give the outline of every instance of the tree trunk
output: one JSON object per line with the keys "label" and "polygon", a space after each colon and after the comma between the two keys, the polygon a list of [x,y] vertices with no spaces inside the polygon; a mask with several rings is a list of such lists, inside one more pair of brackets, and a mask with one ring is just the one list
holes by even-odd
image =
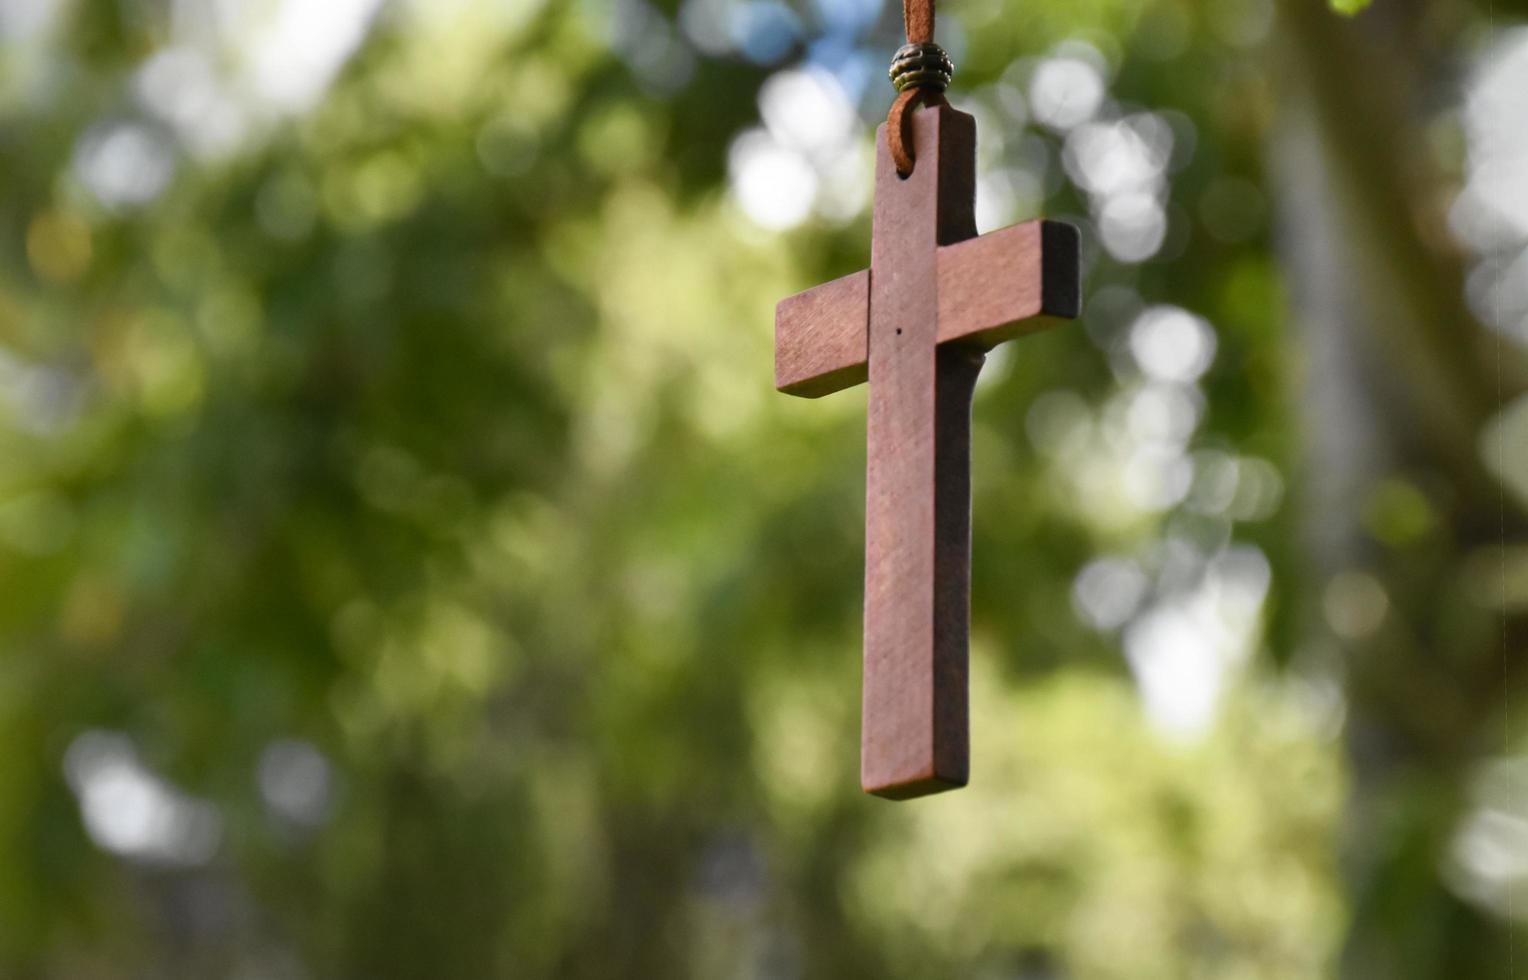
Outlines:
{"label": "tree trunk", "polygon": [[[1424,4],[1390,0],[1354,22],[1338,18],[1311,0],[1287,0],[1282,9],[1277,78],[1282,115],[1270,144],[1270,166],[1281,200],[1280,250],[1291,294],[1296,343],[1305,365],[1299,397],[1306,435],[1305,528],[1309,566],[1303,614],[1312,663],[1345,679],[1351,790],[1342,844],[1353,917],[1340,971],[1351,978],[1509,977],[1508,929],[1500,917],[1458,897],[1446,884],[1454,840],[1471,804],[1467,788],[1478,763],[1505,752],[1508,695],[1521,695],[1528,616],[1506,614],[1476,573],[1504,541],[1525,541],[1525,516],[1489,476],[1478,447],[1483,425],[1524,388],[1521,354],[1472,318],[1464,302],[1465,257],[1449,236],[1441,203],[1451,199],[1447,181],[1435,171],[1425,132],[1431,104],[1457,66],[1441,62],[1438,30]],[[1425,503],[1422,521],[1387,531],[1385,510],[1397,497]]]}

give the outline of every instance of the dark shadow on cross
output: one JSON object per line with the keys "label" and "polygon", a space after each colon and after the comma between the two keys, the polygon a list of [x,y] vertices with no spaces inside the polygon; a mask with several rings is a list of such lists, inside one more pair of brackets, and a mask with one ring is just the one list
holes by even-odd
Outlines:
{"label": "dark shadow on cross", "polygon": [[996,344],[1077,316],[1080,303],[1079,236],[1074,226],[1036,220],[975,237],[975,123],[972,117],[943,104],[916,112],[912,121],[915,168],[905,179],[897,174],[882,127],[877,134],[877,167],[871,268],[784,299],[776,313],[776,386],[788,394],[816,398],[868,380],[865,621],[861,783],[867,792],[897,800],[965,786],[969,771],[968,666],[970,546],[970,410],[972,391],[986,352]]}

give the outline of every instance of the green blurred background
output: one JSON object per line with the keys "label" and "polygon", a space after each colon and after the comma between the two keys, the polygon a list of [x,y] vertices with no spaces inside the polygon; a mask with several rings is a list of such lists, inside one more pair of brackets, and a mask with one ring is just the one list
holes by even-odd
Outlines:
{"label": "green blurred background", "polygon": [[772,391],[772,309],[779,298],[867,265],[873,128],[893,96],[883,70],[902,36],[894,2],[859,0],[0,0],[0,976],[7,978],[927,978],[1508,978],[1528,974],[1528,942],[1510,940],[1528,910],[1528,124],[1528,5],[1510,0],[1382,0],[1350,20],[1315,0],[947,0],[938,33],[959,66],[952,101],[980,119],[980,229],[1046,214],[1084,228],[1086,316],[993,355],[974,404],[973,785],[960,793],[895,805],[857,791],[865,389],[805,402]]}

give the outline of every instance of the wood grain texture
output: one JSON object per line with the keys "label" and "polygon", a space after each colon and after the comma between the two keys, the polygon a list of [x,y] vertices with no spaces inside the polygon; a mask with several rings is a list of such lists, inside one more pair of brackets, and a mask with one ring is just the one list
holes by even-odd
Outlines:
{"label": "wood grain texture", "polygon": [[868,331],[870,272],[860,271],[785,299],[777,305],[775,346],[776,356],[775,381],[778,390],[803,397],[818,397],[867,381]]}
{"label": "wood grain texture", "polygon": [[[908,178],[899,177],[883,134],[879,134],[872,250],[867,431],[866,575],[862,737],[862,787],[868,792],[897,799],[964,786],[968,773],[968,739],[965,707],[967,588],[969,561],[969,397],[980,359],[938,356],[939,306],[937,247],[974,236],[975,127],[973,118],[942,104],[916,113],[912,126],[917,166]],[[966,534],[939,537],[940,523],[953,511]]]}
{"label": "wood grain texture", "polygon": [[[1078,314],[1079,247],[1076,229],[1068,224],[1048,221],[1031,221],[937,248],[938,341],[989,348],[1003,341],[1053,326]],[[776,311],[776,388],[784,393],[815,398],[862,383],[867,379],[870,272],[866,269],[780,301]]]}
{"label": "wood grain texture", "polygon": [[939,342],[971,343],[984,348],[1055,325],[1078,314],[1079,251],[1078,231],[1071,225],[1048,221],[1030,221],[939,248]]}

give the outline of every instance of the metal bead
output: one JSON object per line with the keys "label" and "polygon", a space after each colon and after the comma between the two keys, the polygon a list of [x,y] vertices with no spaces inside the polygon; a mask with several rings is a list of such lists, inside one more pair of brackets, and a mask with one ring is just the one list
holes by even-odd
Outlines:
{"label": "metal bead", "polygon": [[889,72],[889,76],[898,93],[914,88],[926,88],[942,92],[949,86],[955,66],[941,46],[931,43],[910,43],[899,49],[894,56]]}

